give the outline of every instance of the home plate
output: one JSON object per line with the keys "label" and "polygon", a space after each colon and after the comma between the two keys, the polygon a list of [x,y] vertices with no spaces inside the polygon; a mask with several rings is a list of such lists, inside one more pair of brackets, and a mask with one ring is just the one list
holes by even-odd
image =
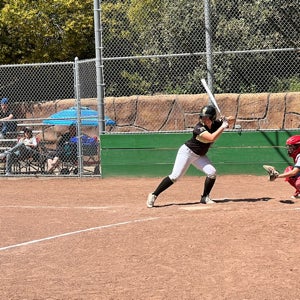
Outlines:
{"label": "home plate", "polygon": [[191,206],[189,207],[180,207],[180,209],[188,210],[192,211],[193,210],[202,210],[212,208],[208,206]]}

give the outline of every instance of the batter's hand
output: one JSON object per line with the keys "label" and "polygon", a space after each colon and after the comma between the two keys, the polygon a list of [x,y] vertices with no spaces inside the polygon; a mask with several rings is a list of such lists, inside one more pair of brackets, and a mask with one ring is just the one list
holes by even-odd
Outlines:
{"label": "batter's hand", "polygon": [[222,123],[221,127],[224,128],[224,129],[229,127],[229,126],[228,122],[226,118],[224,118],[222,119]]}
{"label": "batter's hand", "polygon": [[232,116],[227,116],[229,117],[223,116],[221,116],[221,120],[223,121],[226,120],[228,124],[228,127],[233,125],[235,121],[235,118]]}

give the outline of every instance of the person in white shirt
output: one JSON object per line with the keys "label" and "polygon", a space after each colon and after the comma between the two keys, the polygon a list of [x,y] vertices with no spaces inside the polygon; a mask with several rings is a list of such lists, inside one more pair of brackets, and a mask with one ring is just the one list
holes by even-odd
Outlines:
{"label": "person in white shirt", "polygon": [[25,128],[24,131],[24,137],[20,138],[18,142],[15,146],[1,154],[0,155],[0,159],[2,159],[6,158],[6,174],[7,176],[11,175],[11,170],[13,162],[16,158],[19,159],[24,159],[32,157],[32,156],[35,152],[37,147],[37,140],[35,136],[33,136],[32,130],[29,128]]}

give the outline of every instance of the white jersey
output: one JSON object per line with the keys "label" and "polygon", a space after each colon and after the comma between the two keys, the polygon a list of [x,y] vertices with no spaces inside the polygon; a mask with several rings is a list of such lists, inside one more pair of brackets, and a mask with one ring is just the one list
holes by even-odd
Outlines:
{"label": "white jersey", "polygon": [[300,169],[300,153],[296,156],[295,161],[294,167],[296,167]]}

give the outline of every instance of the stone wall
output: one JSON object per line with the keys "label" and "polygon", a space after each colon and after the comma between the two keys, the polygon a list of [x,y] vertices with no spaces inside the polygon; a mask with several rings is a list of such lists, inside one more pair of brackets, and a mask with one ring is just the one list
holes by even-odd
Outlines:
{"label": "stone wall", "polygon": [[[109,97],[105,98],[105,115],[116,121],[117,125],[115,127],[106,129],[115,132],[134,132],[188,130],[192,128],[197,123],[200,108],[208,103],[208,97],[205,93],[195,95],[157,95],[151,96]],[[219,94],[215,96],[222,113],[226,116],[232,115],[236,118],[235,122],[231,128],[241,128],[243,130],[295,129],[300,128],[300,92],[293,92],[289,93],[283,93],[271,94],[267,93],[257,94]],[[70,107],[75,105],[75,99],[68,99],[66,100],[58,100],[32,106],[26,109],[26,118],[45,118],[56,112]],[[66,129],[66,127],[54,126],[45,129],[45,138],[49,140],[55,140],[58,134]],[[97,99],[81,99],[81,105],[97,110]],[[82,130],[92,136],[97,135],[97,128],[87,127]]]}
{"label": "stone wall", "polygon": [[[116,121],[117,125],[114,131],[122,132],[127,131],[147,131],[149,130],[160,131],[186,130],[192,128],[198,120],[200,108],[208,103],[208,96],[205,93],[196,95],[167,95],[145,96],[136,96],[116,98],[105,98],[106,114]],[[237,119],[232,127],[238,127],[249,130],[283,129],[300,128],[300,93],[294,91],[293,93],[265,94],[220,94],[215,96],[222,113],[226,116],[232,115]]]}

